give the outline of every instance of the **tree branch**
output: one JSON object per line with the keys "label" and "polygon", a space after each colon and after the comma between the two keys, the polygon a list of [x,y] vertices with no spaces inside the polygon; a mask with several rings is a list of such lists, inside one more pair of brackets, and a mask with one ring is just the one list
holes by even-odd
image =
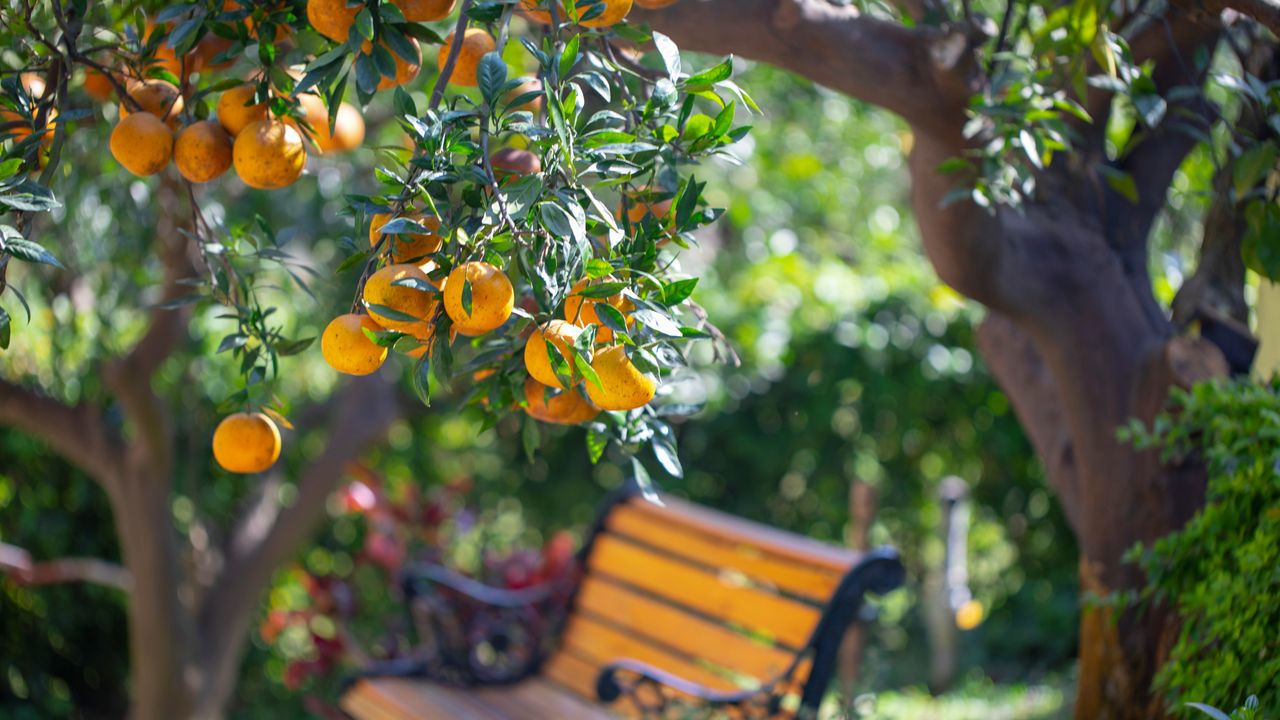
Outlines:
{"label": "tree branch", "polygon": [[658,11],[633,10],[633,17],[672,37],[682,48],[716,54],[734,53],[789,70],[846,95],[889,109],[919,127],[947,133],[960,127],[965,120],[964,108],[976,86],[971,44],[962,26],[907,28],[899,24],[861,15],[854,6],[838,6],[823,0],[685,0]]}
{"label": "tree branch", "polygon": [[360,455],[369,444],[381,438],[389,425],[399,416],[398,394],[393,384],[375,375],[352,380],[328,401],[328,440],[323,451],[307,465],[298,478],[295,503],[285,508],[280,504],[278,490],[285,480],[276,474],[265,482],[256,502],[246,511],[230,537],[225,567],[206,596],[200,615],[200,629],[206,654],[202,664],[211,677],[202,687],[196,710],[217,711],[212,705],[226,698],[234,682],[240,653],[246,640],[246,630],[258,598],[278,566],[292,557],[323,520],[327,499],[343,478],[346,464]]}
{"label": "tree branch", "polygon": [[990,311],[977,329],[977,343],[998,384],[1003,388],[1038,455],[1045,464],[1046,475],[1075,533],[1081,530],[1080,515],[1084,498],[1080,491],[1077,465],[1069,428],[1055,382],[1028,335],[1021,331],[1010,318]]}
{"label": "tree branch", "polygon": [[1233,10],[1258,22],[1266,27],[1274,34],[1280,35],[1280,3],[1276,0],[1173,0],[1173,5],[1190,14],[1207,16],[1215,19],[1228,9]]}
{"label": "tree branch", "polygon": [[122,447],[118,439],[108,433],[100,408],[85,404],[67,405],[36,390],[0,378],[0,424],[12,427],[45,442],[56,452],[66,458],[101,484],[111,493],[116,489],[121,468]]}
{"label": "tree branch", "polygon": [[87,582],[113,588],[128,593],[132,586],[132,576],[126,569],[114,563],[94,558],[63,558],[35,563],[25,549],[12,545],[0,543],[0,572],[7,572],[18,584],[26,586],[36,586],[74,582]]}

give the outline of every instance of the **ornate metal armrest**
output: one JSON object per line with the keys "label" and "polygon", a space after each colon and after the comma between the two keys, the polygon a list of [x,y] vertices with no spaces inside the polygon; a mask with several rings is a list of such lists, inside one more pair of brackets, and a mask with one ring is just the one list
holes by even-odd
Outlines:
{"label": "ornate metal armrest", "polygon": [[[596,691],[601,702],[610,704],[625,696],[644,717],[668,717],[669,711],[678,706],[688,705],[688,698],[695,699],[700,710],[718,717],[732,710],[731,717],[773,717],[779,710],[778,706],[783,694],[776,691],[788,684],[799,662],[798,658],[785,672],[759,688],[732,691],[714,690],[638,660],[622,659],[611,663],[603,668],[597,678]],[[674,697],[665,690],[673,690],[682,695]]]}
{"label": "ornate metal armrest", "polygon": [[407,601],[410,623],[415,635],[413,658],[418,666],[403,666],[436,681],[465,686],[512,683],[533,674],[545,657],[562,617],[572,583],[571,577],[517,590],[491,587],[440,565],[418,564],[403,570],[401,584]]}

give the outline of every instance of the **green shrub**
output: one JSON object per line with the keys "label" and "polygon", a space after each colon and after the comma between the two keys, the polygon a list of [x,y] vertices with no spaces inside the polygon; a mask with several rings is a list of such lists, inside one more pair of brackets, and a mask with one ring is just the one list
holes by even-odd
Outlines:
{"label": "green shrub", "polygon": [[1175,396],[1173,412],[1158,419],[1152,432],[1134,433],[1139,447],[1160,447],[1167,461],[1199,454],[1209,466],[1207,505],[1183,529],[1131,554],[1148,574],[1147,600],[1173,603],[1182,619],[1181,632],[1155,682],[1177,714],[1189,717],[1195,713],[1183,701],[1193,700],[1219,707],[1233,707],[1253,690],[1264,689],[1259,699],[1260,717],[1280,716],[1280,614],[1280,381],[1267,385],[1240,381],[1201,385]]}

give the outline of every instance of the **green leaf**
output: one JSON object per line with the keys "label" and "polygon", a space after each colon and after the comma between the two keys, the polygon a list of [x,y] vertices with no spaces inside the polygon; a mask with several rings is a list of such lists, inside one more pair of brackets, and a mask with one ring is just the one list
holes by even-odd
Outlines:
{"label": "green leaf", "polygon": [[1187,702],[1186,705],[1196,709],[1211,717],[1215,720],[1232,720],[1230,716],[1218,709],[1201,703],[1191,702]]}
{"label": "green leaf", "polygon": [[0,202],[19,211],[41,212],[61,207],[50,189],[31,180],[24,180],[0,196]]}
{"label": "green leaf", "polygon": [[461,301],[465,315],[469,318],[472,314],[473,302],[473,288],[469,276],[464,274],[464,278],[463,287],[461,295]]}
{"label": "green leaf", "polygon": [[299,354],[304,351],[312,345],[316,338],[315,336],[291,341],[287,340],[277,342],[272,346],[276,353],[281,356],[290,356]]}
{"label": "green leaf", "polygon": [[594,423],[587,428],[586,441],[589,459],[592,464],[597,464],[607,449],[610,437],[604,426],[598,423]]}
{"label": "green leaf", "polygon": [[10,345],[11,335],[11,318],[7,311],[0,307],[0,349],[8,349]]}
{"label": "green leaf", "polygon": [[679,49],[675,43],[667,36],[655,31],[652,35],[653,42],[664,64],[668,77],[673,83],[677,81],[681,72],[681,61]]}
{"label": "green leaf", "polygon": [[617,294],[628,287],[627,283],[618,281],[614,281],[589,285],[572,294],[574,295],[589,298],[598,299],[607,298]]}
{"label": "green leaf", "polygon": [[631,459],[631,473],[629,479],[635,488],[647,501],[655,504],[661,506],[663,505],[658,495],[652,480],[647,471],[639,459],[633,456]]}
{"label": "green leaf", "polygon": [[370,310],[378,315],[397,321],[404,322],[418,322],[423,320],[423,318],[418,318],[392,308],[377,304],[368,304]]}
{"label": "green leaf", "polygon": [[707,86],[727,80],[732,76],[732,55],[723,60],[716,66],[695,74],[685,81],[686,86],[690,87]]}
{"label": "green leaf", "polygon": [[668,316],[655,310],[645,308],[641,308],[632,312],[632,317],[636,320],[657,333],[671,337],[682,337],[682,333],[678,324]]}
{"label": "green leaf", "polygon": [[558,71],[561,78],[568,78],[578,60],[580,49],[580,35],[575,34],[565,45],[558,62]]}
{"label": "green leaf", "polygon": [[372,41],[374,38],[374,29],[373,18],[367,6],[359,11],[355,18],[354,25],[356,31],[366,40]]}
{"label": "green leaf", "polygon": [[525,455],[528,462],[533,462],[538,447],[540,443],[540,437],[537,422],[533,417],[526,417],[522,431],[522,444]]}
{"label": "green leaf", "polygon": [[1247,267],[1272,280],[1280,279],[1280,205],[1260,199],[1251,201],[1246,205],[1244,213],[1245,227],[1241,240],[1241,251]]}
{"label": "green leaf", "polygon": [[1098,169],[1104,176],[1109,186],[1132,203],[1137,203],[1139,199],[1138,189],[1134,180],[1130,174],[1105,165],[1099,165]]}
{"label": "green leaf", "polygon": [[690,297],[698,282],[698,278],[690,278],[666,284],[663,288],[662,299],[663,304],[669,306],[673,306],[678,304]]}
{"label": "green leaf", "polygon": [[430,365],[426,352],[417,361],[414,367],[412,382],[415,393],[425,406],[430,406]]}
{"label": "green leaf", "polygon": [[22,260],[30,262],[46,264],[59,268],[63,267],[53,254],[39,244],[21,237],[21,236],[4,238],[4,249],[7,254]]}
{"label": "green leaf", "polygon": [[489,107],[496,107],[496,99],[500,96],[507,78],[507,66],[500,53],[495,51],[485,54],[479,64],[477,72],[477,80],[480,91]]}
{"label": "green leaf", "polygon": [[656,459],[666,472],[672,476],[678,478],[683,478],[683,469],[678,456],[676,439],[670,425],[664,422],[655,422],[651,425],[655,432],[651,442],[651,446]]}
{"label": "green leaf", "polygon": [[1277,154],[1280,149],[1274,141],[1267,141],[1243,153],[1236,158],[1233,168],[1233,181],[1235,193],[1237,200],[1246,197],[1258,183],[1269,172],[1276,167]]}
{"label": "green leaf", "polygon": [[221,353],[230,350],[242,347],[247,343],[248,338],[244,334],[238,333],[234,333],[228,335],[223,338],[218,347],[216,352]]}
{"label": "green leaf", "polygon": [[355,64],[357,87],[362,93],[371,94],[375,92],[381,78],[381,73],[371,55],[360,54],[357,58]]}

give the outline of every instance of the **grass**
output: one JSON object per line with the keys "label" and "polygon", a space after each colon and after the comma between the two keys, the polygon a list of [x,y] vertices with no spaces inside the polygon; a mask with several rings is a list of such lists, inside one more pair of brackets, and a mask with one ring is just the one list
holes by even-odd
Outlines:
{"label": "grass", "polygon": [[819,716],[824,720],[1064,720],[1071,716],[1071,693],[1073,688],[1069,680],[1051,680],[1041,684],[997,684],[984,678],[968,681],[936,698],[923,688],[908,688],[858,696],[854,700],[852,710],[842,708],[838,697],[831,696]]}

